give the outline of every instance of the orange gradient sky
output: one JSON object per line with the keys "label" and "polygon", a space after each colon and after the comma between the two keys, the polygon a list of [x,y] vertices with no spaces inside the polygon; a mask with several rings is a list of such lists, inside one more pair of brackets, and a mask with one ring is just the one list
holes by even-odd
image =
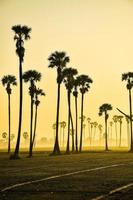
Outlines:
{"label": "orange gradient sky", "polygon": [[[45,90],[46,96],[41,98],[41,104],[39,108],[37,133],[39,137],[53,137],[52,125],[55,121],[56,111],[56,98],[57,94],[56,75],[56,69],[48,69],[48,63],[47,59],[50,54],[56,50],[60,51],[65,51],[70,58],[70,62],[67,66],[77,68],[79,73],[88,74],[94,81],[88,94],[86,94],[84,111],[85,115],[95,121],[103,123],[103,118],[98,116],[98,109],[101,104],[106,103],[112,104],[114,110],[110,112],[110,119],[115,114],[119,114],[115,108],[118,107],[128,113],[128,93],[125,86],[125,83],[121,82],[121,74],[124,72],[133,71],[133,0],[27,0],[0,0],[0,75],[0,79],[7,74],[15,74],[18,80],[18,59],[15,53],[15,43],[13,39],[14,35],[11,29],[12,26],[18,24],[27,25],[32,28],[31,39],[24,44],[26,49],[23,67],[23,71],[31,69],[36,69],[42,73],[42,81],[37,85]],[[7,104],[7,96],[4,88],[0,84],[0,134],[4,131],[8,131]],[[17,133],[18,123],[18,103],[19,97],[18,93],[19,87],[14,87],[11,101],[12,105],[12,133]],[[28,85],[24,84],[24,99],[22,131],[29,131],[30,101],[28,94]],[[60,120],[67,120],[67,109],[66,92],[63,84],[62,87]]]}

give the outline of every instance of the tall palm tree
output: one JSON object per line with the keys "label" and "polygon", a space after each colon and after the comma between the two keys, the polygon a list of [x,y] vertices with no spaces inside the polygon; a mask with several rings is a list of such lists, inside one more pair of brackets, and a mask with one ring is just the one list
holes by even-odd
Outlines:
{"label": "tall palm tree", "polygon": [[24,71],[23,78],[25,83],[29,82],[30,84],[29,89],[29,93],[31,101],[31,114],[30,118],[31,116],[30,123],[30,138],[29,153],[29,157],[32,157],[32,143],[33,137],[32,139],[33,135],[33,110],[34,100],[36,89],[35,82],[40,81],[41,79],[41,73],[37,72],[39,71],[33,70],[29,70],[25,72]]}
{"label": "tall palm tree", "polygon": [[78,151],[78,87],[79,83],[78,82],[78,78],[76,77],[73,81],[73,95],[75,98],[75,149],[77,153]]}
{"label": "tall palm tree", "polygon": [[28,133],[28,132],[24,131],[26,132],[23,132],[23,137],[25,141],[25,146],[26,148],[26,144],[29,136]]}
{"label": "tall palm tree", "polygon": [[55,141],[56,129],[56,124],[55,122],[52,126],[52,127],[54,131],[54,139]]}
{"label": "tall palm tree", "polygon": [[12,75],[7,75],[2,78],[2,82],[3,86],[7,87],[6,88],[6,91],[8,95],[8,153],[10,153],[10,149],[11,135],[11,111],[10,98],[12,91],[11,85],[12,86],[16,86],[17,84],[16,77]]}
{"label": "tall palm tree", "polygon": [[64,147],[64,141],[65,133],[66,123],[67,122],[63,121],[61,122],[61,126],[63,130],[63,149]]}
{"label": "tall palm tree", "polygon": [[130,152],[133,152],[133,136],[132,121],[132,100],[131,91],[133,87],[133,72],[129,72],[127,73],[123,73],[122,76],[122,81],[127,81],[127,86],[126,84],[127,89],[129,92],[129,102],[130,116],[130,131],[131,135],[130,133],[131,137],[130,148]]}
{"label": "tall palm tree", "polygon": [[19,58],[19,80],[20,94],[19,111],[19,118],[18,133],[16,145],[14,155],[10,157],[12,158],[10,159],[18,159],[19,157],[19,150],[20,142],[21,132],[22,116],[22,111],[23,95],[23,90],[22,73],[23,75],[22,68],[22,64],[24,60],[25,49],[24,46],[24,40],[26,40],[30,39],[30,35],[29,35],[31,31],[31,28],[30,28],[26,26],[16,25],[12,27],[12,29],[15,33],[14,39],[16,42],[16,52]]}
{"label": "tall palm tree", "polygon": [[116,139],[116,145],[117,147],[117,142],[118,138],[117,133],[117,128],[118,116],[116,115],[114,115],[112,119],[113,119],[115,126]]}
{"label": "tall palm tree", "polygon": [[71,94],[73,87],[74,80],[74,76],[77,75],[78,72],[77,69],[71,68],[68,68],[64,69],[62,73],[63,75],[63,80],[67,91],[68,105],[68,133],[67,144],[66,153],[69,153],[70,151],[70,143],[69,145],[70,141],[70,121],[71,119],[72,131],[72,151],[74,151],[74,133],[73,122],[72,118],[71,105]]}
{"label": "tall palm tree", "polygon": [[93,132],[94,122],[90,122],[90,131],[91,129],[90,134],[90,145],[91,145],[93,137]]}
{"label": "tall palm tree", "polygon": [[90,86],[90,82],[91,83],[93,82],[91,78],[87,75],[80,75],[79,77],[78,75],[79,89],[80,87],[81,97],[81,121],[80,136],[80,143],[79,150],[81,153],[82,149],[82,144],[83,130],[83,112],[84,98],[85,93],[89,91]]}
{"label": "tall palm tree", "polygon": [[127,125],[127,143],[129,147],[129,141],[130,143],[129,136],[130,132],[129,129],[129,125],[130,121],[128,117],[126,115],[125,117]]}
{"label": "tall palm tree", "polygon": [[91,141],[91,128],[90,130],[91,126],[91,123],[90,125],[91,121],[91,118],[88,117],[87,119],[88,125],[88,129],[89,141],[91,145],[90,139]]}
{"label": "tall palm tree", "polygon": [[35,98],[34,102],[35,106],[35,116],[34,125],[34,129],[32,143],[32,148],[33,150],[33,146],[35,142],[36,132],[37,123],[38,111],[38,107],[40,104],[39,96],[45,96],[45,94],[42,89],[38,88],[36,89],[35,90]]}
{"label": "tall palm tree", "polygon": [[112,142],[112,133],[113,121],[111,121],[109,122],[110,128],[110,139]]}
{"label": "tall palm tree", "polygon": [[122,129],[122,120],[123,116],[119,115],[118,117],[118,121],[120,125],[120,131],[119,144],[119,148],[121,145],[121,141]]}
{"label": "tall palm tree", "polygon": [[104,127],[100,124],[98,125],[99,133],[99,142],[101,146],[101,144],[102,133],[102,129]]}
{"label": "tall palm tree", "polygon": [[57,83],[58,87],[57,98],[57,104],[56,121],[56,135],[54,147],[53,152],[53,154],[60,154],[60,150],[58,138],[59,117],[60,103],[60,92],[61,84],[63,80],[62,79],[62,72],[63,68],[65,68],[67,63],[69,62],[69,57],[65,55],[67,54],[65,52],[61,52],[55,51],[56,52],[52,53],[48,59],[50,63],[48,67],[51,68],[52,68],[56,67],[57,71]]}
{"label": "tall palm tree", "polygon": [[108,140],[107,125],[107,121],[109,117],[108,111],[112,110],[112,108],[111,104],[103,103],[105,104],[102,104],[99,108],[99,115],[100,117],[103,113],[104,114],[105,120],[105,150],[108,151]]}
{"label": "tall palm tree", "polygon": [[94,141],[95,141],[96,132],[98,124],[97,122],[93,122],[94,130],[93,142]]}

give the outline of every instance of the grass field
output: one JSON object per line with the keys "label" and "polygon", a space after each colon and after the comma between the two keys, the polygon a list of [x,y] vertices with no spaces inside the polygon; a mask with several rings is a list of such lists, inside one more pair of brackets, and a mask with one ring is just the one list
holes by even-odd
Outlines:
{"label": "grass field", "polygon": [[[115,151],[104,152],[100,151],[98,152],[85,152],[81,154],[64,155],[56,156],[51,156],[47,153],[39,152],[35,152],[34,156],[32,159],[25,157],[28,155],[25,153],[21,154],[21,159],[17,160],[9,160],[7,153],[0,153],[0,200],[84,200],[95,199],[100,196],[102,196],[98,199],[109,199],[122,200],[120,199],[133,200],[133,186],[131,183],[133,183],[133,154],[124,151],[118,152],[119,151],[113,152]],[[126,185],[130,183],[129,187],[123,189],[123,188],[119,191],[113,191]],[[19,183],[24,183],[21,185],[15,185]],[[13,186],[12,188],[8,188],[9,186]],[[109,192],[111,192],[109,196]]]}

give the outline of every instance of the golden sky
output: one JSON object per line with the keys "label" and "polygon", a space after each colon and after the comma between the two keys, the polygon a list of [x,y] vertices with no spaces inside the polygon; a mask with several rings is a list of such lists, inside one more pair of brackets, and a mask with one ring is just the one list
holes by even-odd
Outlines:
{"label": "golden sky", "polygon": [[[128,113],[128,94],[124,83],[121,82],[121,74],[124,72],[133,71],[133,0],[27,0],[0,0],[0,74],[1,79],[3,75],[10,74],[14,74],[18,77],[18,59],[15,53],[15,43],[13,40],[14,33],[11,31],[11,27],[18,24],[27,25],[32,28],[31,39],[25,43],[26,52],[23,67],[23,71],[30,69],[35,69],[41,72],[43,76],[41,83],[37,84],[46,91],[46,97],[41,97],[41,104],[39,109],[38,130],[38,137],[53,137],[53,132],[51,127],[55,120],[56,108],[56,69],[48,69],[48,63],[47,59],[51,52],[63,50],[70,56],[70,63],[67,65],[78,69],[79,74],[83,73],[87,74],[92,78],[94,82],[91,86],[90,92],[86,94],[84,111],[86,116],[92,118],[92,121],[97,121],[103,124],[103,118],[98,118],[98,109],[101,104],[106,103],[111,103],[114,109],[110,115],[110,119],[115,114],[119,114],[115,108],[118,107]],[[7,96],[4,89],[0,84],[0,133],[8,130],[7,111]],[[23,124],[22,131],[29,131],[30,101],[28,94],[28,85],[24,85],[24,91]],[[13,87],[12,104],[12,133],[17,133],[18,121],[18,88]],[[67,120],[67,109],[66,92],[64,86],[62,86],[61,109],[60,120]]]}

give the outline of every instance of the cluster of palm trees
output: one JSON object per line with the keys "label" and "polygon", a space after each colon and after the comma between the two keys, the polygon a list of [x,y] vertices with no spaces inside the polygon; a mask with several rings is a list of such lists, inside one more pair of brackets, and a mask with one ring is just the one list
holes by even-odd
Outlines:
{"label": "cluster of palm trees", "polygon": [[[78,75],[77,69],[66,66],[69,63],[70,59],[65,52],[60,52],[56,51],[50,55],[48,59],[49,63],[49,68],[56,68],[57,74],[57,107],[55,129],[55,142],[53,152],[53,154],[60,154],[59,136],[60,106],[61,86],[63,82],[66,89],[67,94],[68,108],[68,113],[67,128],[68,126],[67,134],[67,138],[66,153],[69,154],[70,152],[70,132],[72,137],[72,152],[81,152],[82,150],[83,137],[84,121],[84,97],[87,91],[88,92],[93,81],[88,75],[84,74]],[[24,60],[25,52],[24,42],[30,38],[31,29],[27,26],[17,25],[12,27],[15,34],[14,39],[16,43],[16,53],[18,57],[19,61],[19,79],[18,83],[19,87],[19,114],[18,129],[17,140],[15,149],[14,154],[9,158],[14,159],[19,158],[19,154],[21,133],[22,120],[23,108],[23,82],[29,83],[30,107],[31,107],[30,122],[30,132],[29,157],[31,157],[36,134],[37,117],[38,111],[38,107],[40,103],[39,96],[45,95],[42,89],[37,87],[36,82],[39,82],[41,79],[41,73],[35,70],[30,70],[23,73],[23,64]],[[130,127],[130,151],[133,151],[133,143],[132,120],[133,122],[132,113],[132,101],[131,94],[133,86],[133,72],[130,72],[122,74],[122,81],[127,81],[127,88],[129,92],[129,103],[130,113],[129,115],[118,109],[129,121]],[[2,78],[2,83],[5,88],[8,95],[8,114],[9,118],[8,143],[8,152],[10,152],[11,128],[11,111],[10,100],[12,91],[12,87],[17,85],[16,77],[12,75],[7,75]],[[112,110],[111,104],[105,103],[99,107],[99,116],[104,115],[105,125],[105,150],[108,150],[108,120],[109,116],[108,111]],[[81,95],[80,115],[81,117],[80,126],[80,141],[78,141],[78,101],[79,91]],[[73,115],[71,107],[72,95],[73,95],[75,103],[75,121],[73,121]],[[61,123],[62,128],[66,126],[66,124]],[[122,116],[120,119],[119,117],[120,126],[121,124]],[[99,126],[100,132],[103,126]],[[92,124],[96,126],[99,124]],[[34,118],[34,125],[33,122],[33,116]],[[74,129],[75,131],[75,138],[74,135]],[[121,140],[120,143],[121,146]]]}
{"label": "cluster of palm trees", "polygon": [[[53,68],[55,67],[57,71],[57,99],[57,106],[56,123],[55,142],[53,152],[53,154],[60,154],[59,137],[59,121],[60,101],[60,93],[61,84],[64,83],[66,88],[67,93],[68,109],[68,123],[67,121],[68,127],[68,132],[66,149],[66,153],[69,154],[70,152],[70,130],[72,130],[72,152],[76,151],[76,152],[80,151],[81,153],[82,149],[82,145],[83,129],[83,114],[84,96],[86,92],[88,92],[91,83],[93,82],[91,78],[87,75],[78,75],[78,73],[77,69],[65,66],[67,65],[67,64],[70,60],[68,56],[67,56],[65,52],[60,52],[56,51],[50,55],[48,59],[49,61],[49,68]],[[80,142],[78,146],[78,91],[80,91],[81,95],[81,121],[80,138]],[[72,93],[75,99],[75,127],[74,125],[71,107],[71,95]],[[74,136],[74,128],[75,130],[75,139]]]}

